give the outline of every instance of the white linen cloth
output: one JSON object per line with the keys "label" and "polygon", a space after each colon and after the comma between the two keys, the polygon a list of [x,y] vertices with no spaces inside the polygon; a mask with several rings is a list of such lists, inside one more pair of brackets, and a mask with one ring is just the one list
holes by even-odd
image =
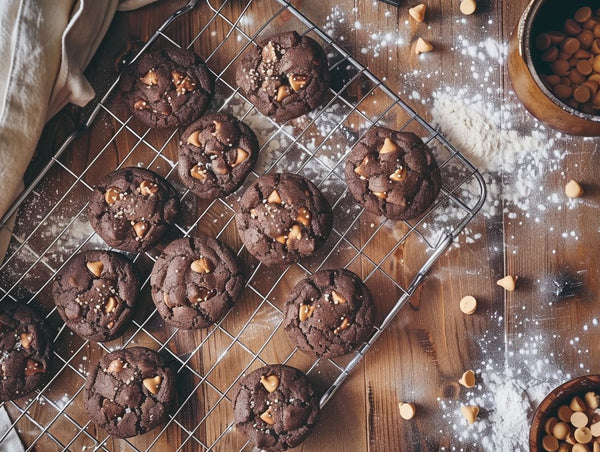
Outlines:
{"label": "white linen cloth", "polygon": [[[83,75],[83,71],[91,59],[104,36],[117,9],[130,10],[157,0],[0,0],[0,55],[3,60],[0,64],[0,218],[4,215],[22,185],[23,175],[33,155],[43,127],[48,120],[69,102],[82,107],[94,97],[94,91]],[[3,406],[0,410],[0,436],[12,429],[0,445],[0,451],[19,452],[23,448]],[[0,235],[0,263],[11,235],[2,229]]]}

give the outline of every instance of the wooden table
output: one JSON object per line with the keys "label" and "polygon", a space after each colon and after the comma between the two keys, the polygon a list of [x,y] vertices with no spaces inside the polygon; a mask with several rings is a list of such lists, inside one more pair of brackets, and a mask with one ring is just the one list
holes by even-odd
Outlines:
{"label": "wooden table", "polygon": [[[484,394],[489,404],[494,386],[485,380],[469,394],[457,381],[468,368],[531,386],[545,382],[536,380],[547,373],[546,384],[556,384],[576,375],[600,372],[599,310],[598,283],[598,192],[596,179],[599,169],[595,140],[557,135],[547,128],[541,132],[556,140],[555,148],[569,150],[557,169],[550,169],[539,178],[544,191],[534,194],[529,212],[504,204],[498,192],[488,202],[501,201],[496,214],[478,215],[469,225],[469,241],[463,236],[436,262],[428,277],[325,408],[314,431],[299,450],[364,451],[483,450],[480,439],[460,433],[468,430],[457,409]],[[398,8],[374,1],[326,0],[296,0],[299,9],[328,32],[426,119],[431,119],[432,93],[442,88],[466,88],[469,94],[481,91],[486,100],[497,106],[516,103],[504,64],[492,64],[485,81],[473,77],[476,57],[461,51],[488,38],[505,44],[528,0],[481,1],[477,12],[469,17],[459,14],[459,0],[428,2],[427,22],[418,24],[408,17],[408,3]],[[118,14],[88,73],[100,91],[115,74],[113,63],[129,41],[145,40],[182,1],[162,1],[138,11]],[[127,153],[136,140],[122,133],[103,157],[103,162],[84,177],[91,185],[122,160],[135,165],[142,152],[129,157]],[[39,149],[40,157],[54,149],[80,119],[81,112],[68,108],[47,128]],[[553,300],[553,279],[562,270],[583,280],[583,288],[574,296],[562,301]],[[211,394],[199,388],[196,403],[179,422],[190,430],[211,404]],[[182,333],[173,338],[175,349],[185,356],[205,337],[206,332]],[[570,178],[583,182],[586,192],[582,201],[569,204],[561,194],[565,184]],[[63,162],[79,174],[89,162],[83,144]],[[515,110],[512,127],[527,132],[536,122],[522,108]],[[478,311],[469,317],[460,312],[457,302],[465,295],[474,295],[479,301]],[[205,57],[228,30],[225,22],[215,36],[194,46]],[[414,55],[414,45],[418,35],[434,43],[434,51],[420,58]],[[517,291],[508,294],[495,283],[506,274],[519,275]],[[71,362],[86,367],[103,353],[102,348],[84,347],[83,357]],[[398,407],[400,400],[416,403],[417,415],[411,422],[401,419]],[[56,193],[63,193],[74,181],[63,169],[55,169]],[[154,446],[158,450],[171,450],[183,437],[169,434],[162,435]],[[176,33],[177,37],[194,36],[199,19],[191,15]],[[25,420],[18,427],[28,445],[40,432]],[[81,377],[70,376],[48,390],[59,399],[71,378],[81,386]],[[164,341],[170,339],[155,317],[145,326]],[[79,352],[81,342],[63,333],[60,346]],[[215,450],[237,450],[242,443],[232,435]],[[256,17],[270,18],[276,11],[266,7],[262,12],[257,0],[251,5]],[[514,173],[487,176],[498,184],[514,184]],[[30,412],[48,422],[49,408],[35,403]],[[34,445],[37,450],[53,450],[59,447],[44,436]],[[285,292],[301,275],[292,270],[279,289]],[[231,412],[224,407],[216,431],[231,423]],[[82,140],[89,150],[105,131],[86,135]],[[482,436],[490,435],[492,412],[485,409],[480,416],[488,425]],[[71,416],[85,424],[78,396]],[[239,351],[232,352],[223,372],[234,370]],[[149,434],[133,444],[141,449],[149,446],[154,438]],[[264,359],[285,359],[286,353],[270,349]],[[411,250],[396,255],[407,267],[411,267]],[[176,143],[169,142],[164,155],[176,160]],[[199,213],[205,205],[189,198],[187,206]],[[224,235],[234,247],[240,245],[234,230]],[[234,17],[242,2],[232,1],[227,13]],[[165,135],[150,133],[147,140],[158,145]],[[250,293],[238,315],[251,312]],[[389,243],[377,242],[373,253],[389,250]],[[186,373],[184,384],[198,384],[198,377]],[[219,211],[211,211],[206,218],[218,225]],[[141,257],[137,261],[142,268],[149,269],[152,261]],[[190,361],[202,369],[204,358],[193,355]],[[202,229],[210,234],[219,230],[206,221]],[[191,440],[183,450],[197,450],[200,446]],[[285,17],[278,17],[275,26],[286,27]],[[558,193],[557,202],[547,202],[547,195]],[[73,428],[66,423],[64,445]],[[46,192],[54,202],[58,196],[46,186]],[[148,308],[135,318],[143,324]],[[156,347],[152,340],[143,338],[138,342]],[[270,334],[258,325],[254,334]],[[40,300],[49,313],[53,304]],[[203,430],[199,437],[215,434]],[[109,440],[105,447],[118,447]],[[14,417],[18,410],[7,407]],[[92,425],[86,430],[96,436]],[[307,363],[291,360],[300,367]],[[59,438],[58,428],[51,431]]]}

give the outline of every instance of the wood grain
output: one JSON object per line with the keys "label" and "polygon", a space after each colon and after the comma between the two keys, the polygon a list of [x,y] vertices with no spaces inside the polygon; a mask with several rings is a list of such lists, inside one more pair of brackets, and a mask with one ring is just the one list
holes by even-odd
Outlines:
{"label": "wood grain", "polygon": [[[536,214],[515,219],[500,209],[494,218],[475,217],[468,228],[481,237],[472,244],[459,237],[460,247],[452,247],[439,259],[412,298],[325,407],[314,432],[298,450],[309,451],[436,451],[444,447],[480,450],[474,442],[462,445],[439,401],[455,406],[465,399],[465,390],[456,382],[466,368],[478,369],[486,359],[511,367],[513,357],[530,346],[533,335],[545,338],[535,353],[550,356],[566,376],[600,371],[600,343],[595,332],[583,329],[597,318],[600,306],[598,292],[598,163],[596,141],[562,136],[557,146],[571,151],[563,162],[564,172],[554,171],[542,181],[548,192],[559,192],[570,177],[584,183],[586,199],[574,208],[563,206],[535,221]],[[40,451],[62,450],[57,442],[73,451],[92,446],[96,437],[110,450],[146,449],[154,440],[153,450],[204,450],[225,432],[213,449],[221,451],[240,450],[245,442],[228,427],[232,420],[231,397],[234,378],[248,366],[251,371],[263,362],[282,362],[307,370],[313,362],[290,347],[281,328],[272,330],[287,292],[307,272],[295,264],[282,276],[257,265],[244,250],[241,256],[248,268],[252,287],[216,331],[178,332],[164,328],[145,289],[134,325],[122,338],[106,345],[113,348],[132,341],[156,349],[166,343],[162,353],[180,369],[175,424],[159,436],[160,430],[129,440],[131,445],[113,440],[90,424],[82,434],[76,425],[87,425],[80,392],[84,371],[105,352],[63,331],[59,336],[54,370],[62,377],[43,393],[49,400],[68,400],[64,415],[58,414],[62,407],[36,402],[17,424],[23,442]],[[426,24],[417,24],[408,18],[408,3],[397,8],[369,1],[298,0],[294,3],[314,22],[330,29],[345,47],[402,98],[416,89],[424,100],[441,87],[461,88],[472,83],[472,70],[456,55],[458,35],[507,41],[527,1],[480,1],[477,14],[465,18],[459,14],[459,1],[429,0]],[[129,117],[116,98],[110,105],[117,118],[103,112],[92,129],[77,138],[22,211],[14,235],[28,239],[29,247],[15,253],[13,268],[34,261],[27,279],[11,290],[13,295],[38,293],[35,300],[52,313],[47,280],[75,248],[66,237],[54,244],[51,227],[30,221],[32,210],[41,218],[57,204],[69,203],[68,213],[84,208],[89,187],[118,165],[147,165],[177,183],[169,162],[177,159],[177,136],[170,131],[148,131],[133,120],[128,131],[121,126]],[[381,220],[364,214],[347,234],[349,244],[330,257],[324,252],[304,266],[313,271],[325,258],[327,267],[348,263],[362,246],[364,255],[353,260],[350,268],[367,280],[379,300],[380,316],[401,294],[391,289],[385,271],[406,288],[423,261],[422,246],[409,240],[385,262],[380,262],[407,226],[382,227],[376,241],[369,240]],[[154,31],[172,11],[186,2],[164,0],[134,12],[118,13],[87,74],[99,93],[105,91],[117,73],[119,60]],[[217,235],[235,249],[242,247],[233,223],[227,223],[237,200],[210,203],[185,195],[182,225],[193,232]],[[246,38],[233,34],[229,23],[217,17],[193,48],[230,82],[234,73],[228,64]],[[246,2],[209,0],[164,35],[187,45],[214,13],[208,4],[216,8],[225,3],[222,14],[234,23]],[[86,118],[90,110],[67,107],[45,129],[31,174],[52,154],[65,136]],[[248,16],[257,19],[238,24],[249,36],[257,33],[265,20],[275,16],[267,30],[293,29],[298,23],[272,2],[252,1]],[[550,304],[543,285],[561,270],[582,276],[585,290],[567,301]],[[347,96],[362,101],[360,108],[368,118],[386,109],[388,98],[367,82],[353,85]],[[492,95],[499,105],[515,101],[505,67],[500,66],[485,83],[501,89]],[[324,363],[310,373],[320,391],[325,389],[336,369]],[[480,301],[476,315],[466,316],[458,310],[458,300],[469,293]],[[518,291],[507,294],[495,282],[505,274],[520,275]],[[416,403],[417,415],[412,421],[401,420],[397,405],[401,400]],[[413,54],[418,35],[432,42],[435,51],[423,58]],[[404,40],[386,48],[374,46],[373,32]],[[66,233],[85,240],[91,232],[82,214],[82,226],[69,228]],[[398,127],[406,122],[405,114],[393,109],[383,120]],[[429,120],[431,104],[414,101],[410,106]],[[523,128],[535,127],[535,122],[523,109],[516,118]],[[141,255],[136,262],[147,275],[153,260]],[[26,401],[6,405],[14,420]],[[19,272],[2,277],[3,289],[19,279]],[[349,127],[365,119],[353,112],[344,123]],[[61,207],[52,216],[63,229],[71,217],[60,218]],[[481,338],[496,338],[493,349],[484,350]],[[563,232],[577,231],[578,240],[564,240]],[[223,84],[219,99],[226,99],[232,92]],[[41,253],[48,257],[48,266],[34,258]],[[49,317],[56,326],[62,324],[55,311]],[[92,238],[83,248],[102,246]],[[350,224],[350,219],[338,218],[338,226]],[[495,179],[499,185],[511,174]],[[251,315],[253,324],[242,327]],[[587,350],[584,363],[579,350]],[[84,175],[79,183],[73,175]],[[272,336],[263,349],[264,338]],[[569,343],[578,336],[576,347]]]}

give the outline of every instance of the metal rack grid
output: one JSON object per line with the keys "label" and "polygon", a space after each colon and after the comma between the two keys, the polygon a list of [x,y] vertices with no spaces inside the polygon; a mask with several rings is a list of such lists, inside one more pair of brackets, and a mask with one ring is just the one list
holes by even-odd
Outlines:
{"label": "metal rack grid", "polygon": [[[304,370],[322,395],[320,406],[324,406],[423,280],[428,270],[476,214],[485,200],[485,184],[479,173],[456,149],[344,49],[285,0],[261,0],[260,9],[274,12],[268,21],[258,24],[253,19],[258,0],[247,1],[239,13],[231,0],[194,0],[168,18],[132,60],[151,47],[172,46],[192,48],[206,60],[217,80],[217,95],[210,110],[228,111],[248,123],[257,133],[261,147],[259,160],[245,187],[261,174],[272,171],[294,171],[314,180],[333,206],[335,221],[329,240],[315,257],[282,269],[266,268],[245,251],[232,223],[238,197],[244,188],[226,198],[203,203],[181,187],[171,157],[177,146],[178,131],[157,131],[143,128],[114,101],[118,79],[96,105],[84,127],[68,137],[42,172],[27,188],[3,219],[1,232],[11,233],[10,247],[0,268],[0,299],[30,300],[46,309],[48,323],[57,326],[50,381],[28,398],[4,404],[29,449],[49,450],[150,450],[166,437],[178,439],[178,450],[245,450],[252,447],[232,430],[231,390],[242,374],[268,363],[283,362]],[[108,159],[114,159],[114,168],[137,163],[160,173],[180,189],[184,214],[176,226],[176,235],[212,234],[229,244],[248,268],[248,281],[243,299],[216,325],[204,331],[187,332],[164,327],[149,297],[149,276],[145,279],[134,321],[121,339],[99,345],[79,338],[64,327],[48,295],[52,279],[74,253],[86,249],[107,247],[89,227],[85,215],[88,194],[101,175],[95,170]],[[343,157],[373,123],[417,133],[432,148],[442,172],[443,190],[431,210],[413,222],[395,222],[372,216],[356,205],[343,182]],[[118,441],[95,429],[83,412],[82,393],[87,368],[105,352],[134,344],[157,349],[178,369],[178,398],[166,425],[140,437]],[[322,268],[347,267],[360,275],[375,295],[379,321],[372,336],[356,353],[337,359],[312,360],[288,344],[283,331],[281,307],[286,291],[305,276]],[[232,83],[235,62],[255,40],[284,28],[305,33],[322,44],[328,55],[333,82],[327,105],[317,111],[281,126],[260,115]],[[160,251],[153,250],[131,257],[146,277]],[[198,32],[185,36],[178,26],[178,17],[193,13]],[[419,257],[408,263],[397,258],[400,251]],[[76,150],[85,145],[90,161],[81,161]],[[14,214],[18,217],[14,227],[10,220]],[[128,149],[122,156],[117,149]]]}

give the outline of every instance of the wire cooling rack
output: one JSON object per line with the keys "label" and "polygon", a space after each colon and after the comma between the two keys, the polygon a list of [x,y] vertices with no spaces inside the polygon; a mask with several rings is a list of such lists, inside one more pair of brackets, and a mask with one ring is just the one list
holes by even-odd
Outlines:
{"label": "wire cooling rack", "polygon": [[[0,269],[0,299],[24,300],[41,306],[56,333],[48,383],[29,397],[4,404],[28,450],[149,450],[165,446],[171,450],[250,450],[250,446],[232,428],[231,390],[242,374],[268,363],[286,363],[304,370],[321,394],[323,407],[424,279],[428,270],[479,210],[485,200],[485,184],[476,169],[450,144],[352,56],[285,0],[220,0],[194,0],[173,15],[155,32],[133,60],[149,48],[171,46],[192,48],[207,61],[217,80],[217,93],[210,110],[228,111],[248,123],[258,135],[261,151],[254,171],[240,190],[227,198],[210,202],[199,200],[181,186],[175,170],[178,130],[149,130],[130,117],[118,101],[118,79],[97,104],[84,127],[69,136],[37,178],[31,183],[2,220],[1,234],[10,234],[10,245]],[[151,301],[148,275],[160,250],[130,256],[145,278],[132,324],[121,339],[99,344],[83,340],[65,328],[50,299],[51,280],[76,251],[106,247],[89,226],[86,216],[87,200],[94,184],[110,170],[129,165],[148,167],[166,177],[180,190],[183,214],[172,237],[205,233],[219,238],[235,249],[248,270],[248,285],[242,298],[219,324],[202,331],[178,331],[164,326]],[[315,257],[285,268],[269,268],[259,264],[241,245],[233,219],[240,193],[261,174],[273,171],[298,172],[316,183],[334,208],[334,228],[327,242]],[[416,221],[395,222],[365,213],[353,200],[344,183],[343,158],[368,128],[375,124],[416,133],[432,148],[442,172],[443,189],[434,206]],[[92,425],[83,410],[82,393],[87,371],[106,351],[139,344],[158,350],[178,370],[177,398],[167,424],[143,436],[116,441]],[[360,275],[374,294],[378,315],[374,334],[357,352],[341,358],[313,360],[290,346],[282,327],[282,304],[294,283],[319,269],[345,267]],[[328,56],[333,82],[328,102],[319,110],[281,126],[260,115],[233,85],[236,60],[257,39],[283,29],[305,33],[322,44]],[[181,24],[181,17],[190,13],[193,30]],[[258,22],[268,12],[271,19]]]}

